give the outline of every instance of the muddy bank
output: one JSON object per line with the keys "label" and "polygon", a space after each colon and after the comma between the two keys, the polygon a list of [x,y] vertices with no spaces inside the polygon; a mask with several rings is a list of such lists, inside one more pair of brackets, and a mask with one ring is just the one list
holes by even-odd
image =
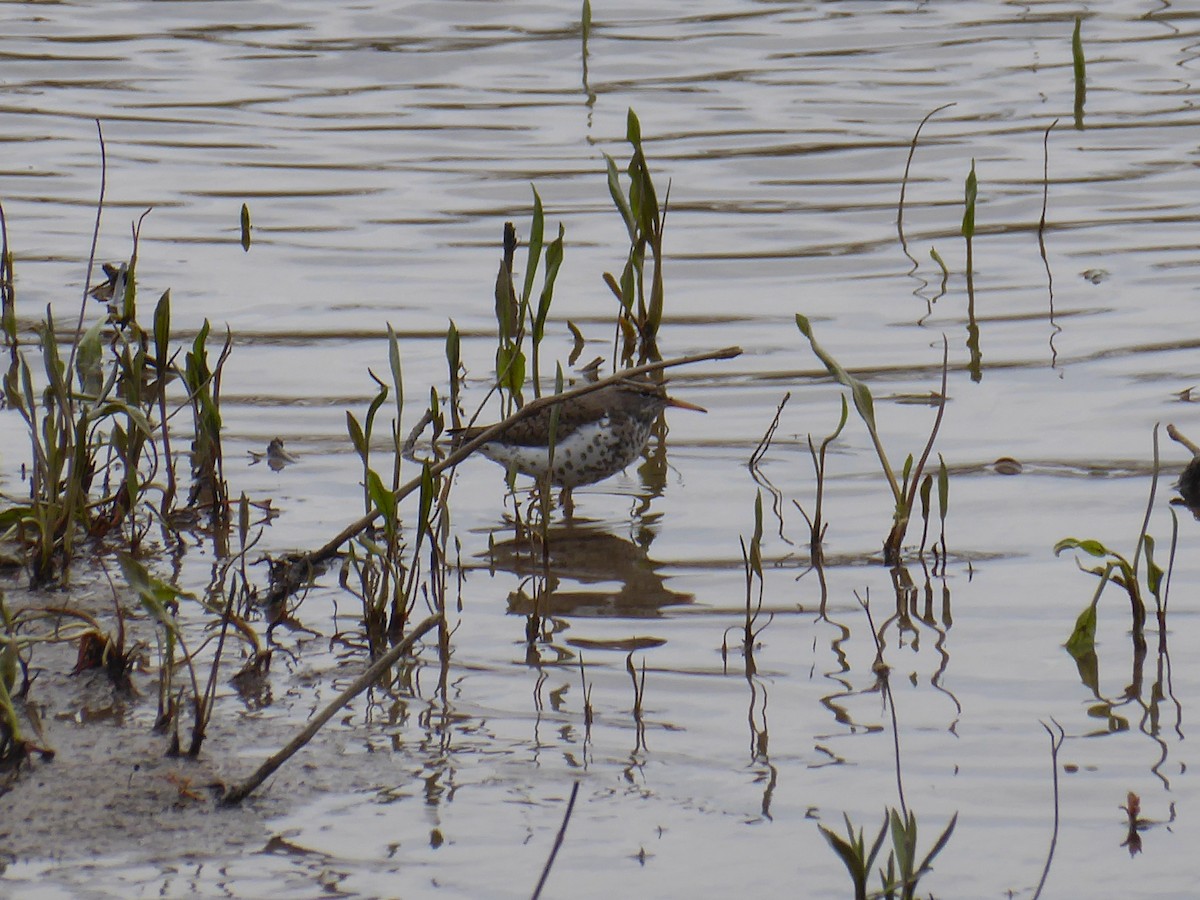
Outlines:
{"label": "muddy bank", "polygon": [[[246,802],[232,809],[217,804],[224,786],[245,777],[267,755],[280,748],[333,692],[332,683],[359,675],[366,662],[351,653],[342,661],[325,652],[315,664],[276,665],[253,698],[238,693],[224,676],[217,696],[216,710],[198,760],[168,757],[169,737],[152,731],[157,712],[152,623],[135,608],[128,608],[128,641],[146,641],[128,689],[115,688],[102,670],[73,673],[79,641],[35,644],[28,653],[32,683],[26,699],[18,704],[28,738],[54,751],[52,760],[34,755],[17,769],[0,775],[0,868],[21,883],[20,871],[39,872],[36,883],[57,882],[76,891],[86,886],[86,864],[119,859],[122,866],[144,864],[162,873],[189,861],[216,861],[258,853],[304,852],[271,828],[270,821],[326,791],[371,791],[373,767],[362,765],[363,734],[353,730],[354,716],[333,722]],[[31,593],[10,582],[3,586],[9,611],[56,605],[88,611],[107,629],[114,626],[111,591],[106,582],[90,580],[66,593]],[[181,718],[181,732],[186,746],[189,716]]]}

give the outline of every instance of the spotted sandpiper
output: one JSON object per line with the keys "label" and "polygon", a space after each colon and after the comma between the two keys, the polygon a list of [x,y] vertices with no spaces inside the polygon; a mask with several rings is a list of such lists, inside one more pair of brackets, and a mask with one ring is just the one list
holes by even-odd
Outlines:
{"label": "spotted sandpiper", "polygon": [[[660,384],[644,380],[626,379],[548,406],[512,424],[496,438],[480,446],[479,451],[494,461],[541,481],[548,480],[564,489],[564,506],[570,507],[570,490],[577,486],[595,483],[627,467],[642,451],[648,442],[654,423],[664,408],[671,406],[705,412],[702,407],[669,397]],[[459,444],[477,437],[489,426],[474,426],[453,432],[455,443]],[[553,461],[551,466],[551,442],[553,446]]]}

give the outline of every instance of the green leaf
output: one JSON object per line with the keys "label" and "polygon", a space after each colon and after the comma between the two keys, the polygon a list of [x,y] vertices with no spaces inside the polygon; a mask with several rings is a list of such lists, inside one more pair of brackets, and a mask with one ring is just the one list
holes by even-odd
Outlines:
{"label": "green leaf", "polygon": [[761,489],[756,494],[756,498],[754,506],[754,515],[755,523],[754,532],[751,540],[749,553],[751,568],[761,582],[764,578],[761,557],[761,544],[763,533],[763,511]]}
{"label": "green leaf", "polygon": [[461,337],[454,321],[450,320],[446,336],[445,353],[451,380],[457,380],[461,363]]}
{"label": "green leaf", "polygon": [[169,355],[170,321],[170,290],[168,289],[162,294],[154,312],[153,327],[155,346],[155,360],[160,370],[159,377],[163,377]]}
{"label": "green leaf", "polygon": [[96,398],[100,395],[103,384],[102,356],[103,352],[102,332],[106,323],[102,320],[97,320],[82,336],[77,347],[76,360],[76,373],[81,392],[88,397]]}
{"label": "green leaf", "polygon": [[1146,554],[1147,570],[1147,585],[1151,594],[1158,598],[1162,579],[1165,573],[1153,560],[1153,554],[1155,546],[1154,538],[1149,534],[1143,536],[1143,546]]}
{"label": "green leaf", "polygon": [[437,481],[431,470],[430,466],[427,462],[423,464],[420,483],[418,528],[416,542],[418,548],[424,536],[429,532],[431,524],[429,518],[437,490]]}
{"label": "green leaf", "polygon": [[238,507],[238,530],[240,546],[245,547],[248,535],[250,524],[250,504],[246,495],[243,491],[240,496]]}
{"label": "green leaf", "polygon": [[401,421],[403,412],[403,385],[401,359],[398,338],[396,333],[389,322],[388,327],[389,353],[389,362],[395,394],[397,425]]}
{"label": "green leaf", "polygon": [[940,518],[944,521],[948,512],[949,492],[948,469],[942,456],[939,452],[938,490],[939,510]]}
{"label": "green leaf", "polygon": [[5,700],[8,694],[15,687],[19,671],[17,645],[15,640],[5,639],[0,647],[0,687],[5,693]]}
{"label": "green leaf", "polygon": [[155,428],[146,415],[144,411],[121,400],[112,400],[106,402],[89,417],[89,421],[98,421],[114,414],[120,413],[126,415],[134,426],[144,435],[151,438],[154,436]]}
{"label": "green leaf", "polygon": [[1057,557],[1066,549],[1077,549],[1094,557],[1103,558],[1117,555],[1108,550],[1100,541],[1089,539],[1081,540],[1073,538],[1064,538],[1054,545],[1054,552]]}
{"label": "green leaf", "polygon": [[497,375],[498,383],[513,394],[519,393],[524,386],[526,370],[526,356],[516,345],[497,348]]}
{"label": "green leaf", "polygon": [[630,189],[630,205],[636,215],[640,238],[646,240],[656,240],[660,230],[660,211],[655,189],[649,171],[648,164],[639,144],[635,150],[628,169],[631,180]]}
{"label": "green leaf", "polygon": [[876,430],[872,396],[868,387],[849,373],[830,355],[822,348],[813,335],[809,320],[801,314],[796,314],[795,318],[798,326],[804,336],[809,340],[812,350],[825,366],[830,375],[840,383],[849,388],[857,411],[872,432]]}
{"label": "green leaf", "polygon": [[927,520],[931,509],[931,499],[933,479],[932,475],[926,474],[922,480],[919,490],[919,497],[921,505],[921,516],[923,520]]}
{"label": "green leaf", "polygon": [[544,326],[551,304],[555,282],[563,260],[564,250],[564,227],[560,224],[557,238],[550,246],[546,253],[546,267],[544,285],[539,300],[532,332],[532,336],[535,343],[540,343],[544,334]]}
{"label": "green leaf", "polygon": [[515,337],[518,331],[519,313],[519,303],[514,291],[509,272],[503,258],[499,265],[495,286],[495,310],[499,331],[502,338],[511,339]]}
{"label": "green leaf", "polygon": [[1093,602],[1086,607],[1078,616],[1072,633],[1064,646],[1073,658],[1078,660],[1085,654],[1094,651],[1096,629],[1097,623],[1097,604]]}
{"label": "green leaf", "polygon": [[1074,83],[1074,125],[1077,130],[1083,130],[1084,107],[1086,98],[1086,68],[1081,36],[1081,28],[1082,18],[1076,15],[1072,37],[1072,52]]}
{"label": "green leaf", "polygon": [[848,405],[844,393],[840,395],[841,403],[841,409],[839,421],[835,430],[827,437],[823,443],[830,443],[838,437],[844,428],[848,420]]}
{"label": "green leaf", "polygon": [[54,325],[49,305],[47,306],[46,319],[43,327],[38,330],[42,341],[44,368],[46,372],[51,391],[65,404],[67,392],[63,377],[64,364],[60,357]]}
{"label": "green leaf", "polygon": [[241,237],[241,243],[244,251],[248,251],[251,243],[251,223],[249,210],[247,204],[243,203],[241,209],[240,217]]}
{"label": "green leaf", "polygon": [[142,604],[170,633],[174,633],[176,628],[175,618],[167,608],[168,604],[180,598],[196,599],[193,595],[171,584],[151,575],[145,567],[128,553],[118,552],[118,562],[126,581],[138,596]]}
{"label": "green leaf", "polygon": [[117,291],[121,289],[120,298],[121,296],[120,319],[122,323],[137,322],[136,305],[137,281],[135,271],[136,254],[124,272],[124,281],[119,276],[114,287],[114,300],[116,299]]}
{"label": "green leaf", "polygon": [[942,273],[943,279],[948,278],[949,274],[949,270],[944,260],[935,248],[931,246],[930,251],[930,256],[940,267]]}
{"label": "green leaf", "polygon": [[630,107],[627,113],[627,129],[626,140],[637,149],[640,149],[641,137],[640,122],[634,110]]}
{"label": "green leaf", "polygon": [[365,457],[367,448],[364,433],[357,419],[351,411],[346,410],[347,429],[354,448],[360,457]]}
{"label": "green leaf", "polygon": [[977,195],[977,179],[975,169],[975,162],[973,158],[970,171],[965,183],[965,195],[964,214],[961,229],[962,235],[969,240],[974,236],[975,228],[975,211]]}
{"label": "green leaf", "polygon": [[429,411],[434,431],[433,440],[435,441],[442,431],[444,427],[444,416],[442,412],[439,398],[437,392],[436,387],[430,386],[430,392]]}
{"label": "green leaf", "polygon": [[373,433],[374,422],[379,409],[388,397],[389,389],[387,385],[375,375],[373,371],[368,368],[368,375],[376,384],[379,390],[369,405],[364,421],[363,432],[365,436],[364,447],[369,447],[370,440]]}
{"label": "green leaf", "polygon": [[[879,852],[882,847],[885,836],[888,830],[888,820],[885,812],[884,820],[869,852],[866,857],[866,861],[863,870],[864,886],[866,877],[872,867]],[[860,830],[859,842],[860,846],[860,854],[862,851],[862,834]],[[849,819],[847,815],[847,825],[849,828]]]}
{"label": "green leaf", "polygon": [[396,532],[398,523],[397,516],[397,503],[395,495],[390,491],[386,489],[379,475],[373,469],[366,472],[368,494],[374,507],[381,513],[386,532],[390,539]]}
{"label": "green leaf", "polygon": [[364,534],[358,536],[357,541],[367,550],[370,555],[380,558],[386,558],[388,555],[388,549],[379,543]]}
{"label": "green leaf", "polygon": [[862,872],[862,864],[856,855],[852,846],[842,837],[826,826],[818,824],[818,829],[841,860],[857,884]]}
{"label": "green leaf", "polygon": [[631,315],[636,294],[637,273],[638,267],[634,252],[632,249],[622,273],[620,288],[620,298],[623,309],[627,315]]}
{"label": "green leaf", "polygon": [[521,298],[522,306],[527,306],[530,300],[536,271],[540,260],[544,242],[544,214],[542,201],[535,187],[533,187],[534,205],[531,224],[531,230],[528,242],[528,250],[524,282]]}
{"label": "green leaf", "polygon": [[913,874],[913,856],[912,851],[916,843],[916,823],[915,818],[910,812],[906,820],[902,820],[899,811],[892,809],[889,818],[892,843],[900,873],[904,876]]}
{"label": "green leaf", "polygon": [[618,167],[613,159],[605,153],[607,177],[609,192],[626,226],[630,241],[636,240],[637,232],[636,220],[621,187]]}
{"label": "green leaf", "polygon": [[922,861],[920,866],[917,872],[926,872],[930,867],[934,858],[938,855],[948,842],[954,830],[957,820],[957,813],[954,813],[947,826],[932,848]]}

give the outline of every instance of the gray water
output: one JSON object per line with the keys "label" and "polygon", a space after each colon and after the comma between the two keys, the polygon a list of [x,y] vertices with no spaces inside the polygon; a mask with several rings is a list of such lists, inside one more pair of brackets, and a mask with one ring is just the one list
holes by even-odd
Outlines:
{"label": "gray water", "polygon": [[[77,315],[99,187],[98,118],[108,154],[100,260],[128,258],[131,222],[144,211],[138,270],[144,297],[171,288],[176,330],[188,336],[206,319],[235,336],[223,389],[230,492],[271,499],[280,511],[260,545],[270,553],[317,546],[362,512],[359,464],[345,432],[345,409],[362,414],[388,364],[387,325],[401,336],[408,428],[447,375],[442,346],[450,319],[463,333],[469,407],[484,397],[494,362],[493,287],[505,220],[527,235],[534,184],[545,205],[548,235],[564,225],[567,251],[546,333],[546,360],[567,363],[570,319],[589,340],[584,359],[610,353],[616,304],[600,276],[624,264],[626,231],[608,196],[603,153],[627,161],[626,110],[636,109],[659,192],[669,183],[662,352],[670,357],[738,343],[744,355],[679,371],[671,390],[709,413],[671,412],[665,478],[649,486],[634,469],[575,496],[593,551],[565,557],[553,637],[527,660],[517,572],[489,568],[484,553],[511,506],[500,470],[480,459],[459,467],[450,505],[465,567],[448,696],[435,696],[436,673],[418,687],[408,715],[390,721],[359,702],[337,721],[339,756],[351,758],[341,789],[263,802],[262,842],[237,857],[127,854],[64,866],[24,857],[0,876],[9,889],[148,896],[526,896],[534,889],[574,782],[582,785],[547,896],[850,896],[849,880],[817,824],[843,831],[843,812],[872,839],[886,806],[898,806],[896,735],[905,803],[918,815],[922,853],[957,812],[958,826],[920,890],[942,897],[1032,896],[1050,848],[1055,809],[1047,722],[1061,723],[1059,832],[1044,896],[1192,897],[1198,888],[1188,711],[1200,685],[1194,654],[1195,523],[1181,511],[1167,646],[1133,675],[1127,603],[1111,585],[1099,602],[1099,689],[1088,688],[1062,645],[1097,584],[1051,548],[1063,537],[1095,538],[1131,556],[1150,492],[1155,423],[1200,436],[1196,413],[1177,394],[1200,381],[1197,297],[1197,13],[1159,3],[774,3],[731,0],[674,8],[598,2],[585,46],[576,3],[3,3],[0,184],[24,322]],[[938,389],[944,335],[949,347],[949,401],[935,450],[951,470],[946,566],[930,571],[909,555],[914,595],[901,594],[878,554],[893,508],[866,430],[854,414],[829,453],[824,616],[797,501],[810,510],[815,480],[804,439],[836,428],[840,394],[794,324],[809,315],[821,344],[870,384],[892,462],[921,451],[935,411],[904,400]],[[226,685],[217,717],[278,722],[279,741],[205,745],[248,772],[312,713],[311,679],[341,678],[361,660],[285,635],[304,662],[274,671],[274,705],[246,711]],[[767,479],[763,608],[752,673],[738,649],[746,590],[739,538],[752,534],[758,485],[746,464],[786,391],[792,394],[759,476]],[[322,637],[353,625],[354,604],[330,573],[305,597],[297,615]],[[1159,432],[1163,470],[1149,527],[1165,564],[1172,528],[1168,484],[1189,456]],[[19,497],[26,440],[14,412],[0,412],[0,490]],[[967,291],[962,196],[973,160],[979,183],[972,300]],[[891,674],[895,719],[876,688],[876,646],[859,598],[869,599]],[[1077,129],[1070,36],[1081,13],[1087,98]],[[1129,790],[1152,821],[1139,856],[1123,848]],[[276,473],[244,456],[280,436],[300,461]],[[637,734],[626,653],[645,671],[644,741]],[[913,156],[900,232],[898,196],[915,128],[931,109],[953,103],[927,121]],[[211,560],[198,553],[183,562],[185,587],[203,587]],[[596,721],[584,728],[578,654],[583,653]],[[249,253],[239,245],[242,203],[254,221]],[[308,853],[260,853],[275,836]],[[1021,476],[997,474],[998,457],[1020,460]]]}

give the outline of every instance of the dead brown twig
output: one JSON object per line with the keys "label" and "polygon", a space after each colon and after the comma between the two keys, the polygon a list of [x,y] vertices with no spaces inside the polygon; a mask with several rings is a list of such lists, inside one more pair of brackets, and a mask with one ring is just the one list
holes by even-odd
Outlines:
{"label": "dead brown twig", "polygon": [[416,642],[439,623],[442,615],[436,614],[428,617],[421,622],[401,641],[382,656],[320,712],[311,719],[306,727],[283,748],[269,758],[250,776],[239,784],[229,789],[220,800],[223,806],[236,805],[244,799],[285,762],[311,740],[323,725],[356,696],[378,681],[388,669],[411,651]]}

